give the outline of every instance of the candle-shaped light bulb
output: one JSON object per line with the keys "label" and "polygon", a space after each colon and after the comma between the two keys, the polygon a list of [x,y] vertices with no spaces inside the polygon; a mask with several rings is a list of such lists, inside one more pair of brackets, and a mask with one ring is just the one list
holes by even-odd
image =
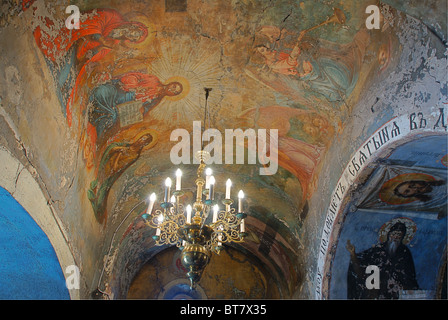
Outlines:
{"label": "candle-shaped light bulb", "polygon": [[187,223],[191,223],[191,215],[192,209],[191,205],[189,205],[186,207],[187,219]]}
{"label": "candle-shaped light bulb", "polygon": [[207,168],[205,172],[206,174],[206,180],[205,189],[209,189],[210,185],[210,178],[212,174],[212,170],[211,168]]}
{"label": "candle-shaped light bulb", "polygon": [[[164,218],[162,214],[160,214],[157,218],[158,225],[159,224],[161,224],[163,222]],[[156,236],[160,236],[161,232],[161,230],[159,226],[156,230]]]}
{"label": "candle-shaped light bulb", "polygon": [[176,202],[176,198],[173,194],[170,199],[170,201],[172,205],[169,209],[169,212],[173,214],[176,212],[175,206]]}
{"label": "candle-shaped light bulb", "polygon": [[213,208],[213,218],[212,222],[215,223],[217,220],[218,213],[219,211],[219,207],[218,205],[214,205]]}
{"label": "candle-shaped light bulb", "polygon": [[152,212],[152,211],[156,197],[155,193],[152,193],[149,198],[149,203],[146,214],[151,214]]}
{"label": "candle-shaped light bulb", "polygon": [[[243,213],[242,202],[242,201],[244,197],[244,193],[241,189],[238,194],[238,211],[239,213]],[[245,221],[243,217],[240,222],[240,232],[243,233],[245,232]]]}
{"label": "candle-shaped light bulb", "polygon": [[226,194],[225,199],[230,199],[230,191],[232,184],[231,180],[229,178],[226,182]]}
{"label": "candle-shaped light bulb", "polygon": [[164,202],[168,202],[168,201],[170,197],[170,192],[171,184],[172,182],[170,178],[168,177],[165,181],[165,193]]}
{"label": "candle-shaped light bulb", "polygon": [[172,183],[172,182],[171,178],[168,177],[165,181],[165,186],[170,187],[171,187]]}
{"label": "candle-shaped light bulb", "polygon": [[244,193],[241,189],[238,194],[238,212],[241,213],[243,212],[242,207],[242,200],[244,197]]}
{"label": "candle-shaped light bulb", "polygon": [[182,171],[179,169],[177,169],[176,174],[176,191],[181,190],[181,183]]}
{"label": "candle-shaped light bulb", "polygon": [[209,191],[209,195],[208,195],[210,200],[214,200],[215,179],[214,176],[211,176],[210,179]]}
{"label": "candle-shaped light bulb", "polygon": [[241,233],[245,233],[245,219],[241,219],[240,226],[240,231]]}

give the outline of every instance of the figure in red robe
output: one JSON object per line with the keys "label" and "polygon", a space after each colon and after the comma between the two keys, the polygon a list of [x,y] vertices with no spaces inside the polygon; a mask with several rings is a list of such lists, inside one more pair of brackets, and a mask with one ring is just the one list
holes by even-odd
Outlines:
{"label": "figure in red robe", "polygon": [[[97,9],[81,15],[80,29],[69,29],[64,26],[59,29],[54,22],[47,17],[41,19],[43,23],[34,29],[34,36],[37,44],[44,55],[51,70],[55,75],[59,92],[58,96],[65,111],[68,122],[71,126],[71,116],[70,107],[81,81],[85,74],[88,64],[99,61],[121,42],[139,43],[146,39],[148,32],[147,27],[139,22],[127,20],[115,10],[109,9]],[[79,67],[79,73],[75,72]]]}
{"label": "figure in red robe", "polygon": [[143,117],[161,102],[164,97],[179,95],[183,90],[182,84],[178,82],[171,82],[164,85],[156,76],[144,73],[136,72],[129,72],[94,88],[89,97],[87,135],[91,150],[96,150],[97,139],[101,145],[107,138],[117,130],[119,116],[118,105],[132,101],[142,101],[142,106],[140,111]]}

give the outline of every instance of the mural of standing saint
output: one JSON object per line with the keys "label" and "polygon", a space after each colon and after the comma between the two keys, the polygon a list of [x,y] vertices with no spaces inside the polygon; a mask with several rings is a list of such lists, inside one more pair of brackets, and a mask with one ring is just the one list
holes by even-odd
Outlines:
{"label": "mural of standing saint", "polygon": [[134,163],[138,160],[144,148],[148,148],[152,146],[155,141],[154,137],[152,133],[146,133],[135,138],[135,141],[131,142],[116,142],[109,145],[104,152],[100,162],[96,179],[90,183],[90,187],[87,192],[88,198],[90,201],[96,218],[99,222],[103,222],[106,217],[107,199],[110,190],[117,179]]}
{"label": "mural of standing saint", "polygon": [[[381,242],[373,247],[359,253],[356,253],[354,245],[348,239],[346,247],[350,254],[350,261],[347,276],[347,299],[399,299],[401,290],[418,290],[419,286],[417,282],[414,261],[410,250],[404,243],[409,241],[415,231],[415,226],[410,223],[408,227],[404,222],[409,222],[409,219],[400,219],[391,221],[384,226],[383,231],[385,239]],[[379,267],[379,289],[367,289],[365,284],[366,278],[371,274],[366,274],[365,270],[370,264]]]}

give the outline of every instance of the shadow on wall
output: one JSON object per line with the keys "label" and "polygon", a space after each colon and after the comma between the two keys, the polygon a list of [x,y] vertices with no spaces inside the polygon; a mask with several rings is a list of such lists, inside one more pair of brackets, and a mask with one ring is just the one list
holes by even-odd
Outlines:
{"label": "shadow on wall", "polygon": [[46,235],[20,204],[4,189],[0,187],[0,270],[0,299],[7,300],[66,300],[70,299],[69,292],[65,284],[65,279],[56,254]]}

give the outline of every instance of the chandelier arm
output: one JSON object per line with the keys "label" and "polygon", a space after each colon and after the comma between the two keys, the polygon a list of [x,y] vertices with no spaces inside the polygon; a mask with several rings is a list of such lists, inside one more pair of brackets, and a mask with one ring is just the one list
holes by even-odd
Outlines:
{"label": "chandelier arm", "polygon": [[232,242],[236,243],[240,243],[244,242],[244,238],[243,238],[238,230],[234,229],[229,229],[231,230],[221,230],[218,232],[213,233],[210,240],[211,244],[210,248],[218,247],[222,247],[223,242],[224,243],[228,243]]}
{"label": "chandelier arm", "polygon": [[230,226],[235,227],[239,226],[241,219],[236,213],[235,215],[235,210],[236,209],[232,208],[230,210],[218,212],[216,223],[212,224],[212,228],[214,224],[218,225],[221,224]]}
{"label": "chandelier arm", "polygon": [[180,226],[182,226],[185,224],[186,220],[184,213],[184,209],[183,205],[178,202],[180,201],[177,201],[176,205],[171,208],[170,213],[167,217],[167,219],[174,221]]}
{"label": "chandelier arm", "polygon": [[177,244],[179,241],[178,233],[179,227],[177,223],[173,221],[166,221],[159,226],[160,230],[160,235],[156,240],[156,245],[173,244]]}
{"label": "chandelier arm", "polygon": [[145,223],[150,227],[155,229],[159,227],[160,223],[159,221],[159,217],[162,215],[163,216],[163,220],[166,220],[165,217],[164,211],[157,209],[150,214],[148,219],[145,220]]}
{"label": "chandelier arm", "polygon": [[186,221],[185,215],[181,214],[178,214],[174,216],[171,220],[175,222],[179,227],[181,227],[185,225]]}

